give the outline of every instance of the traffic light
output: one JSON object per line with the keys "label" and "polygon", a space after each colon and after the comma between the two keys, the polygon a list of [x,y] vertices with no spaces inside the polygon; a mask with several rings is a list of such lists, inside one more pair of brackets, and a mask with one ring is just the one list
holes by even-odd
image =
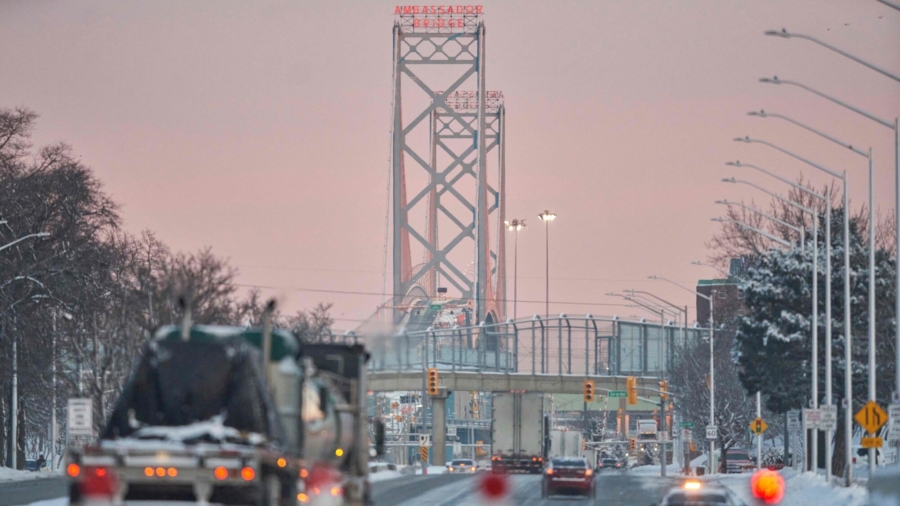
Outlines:
{"label": "traffic light", "polygon": [[630,450],[636,450],[637,447],[635,438],[630,438],[629,444]]}
{"label": "traffic light", "polygon": [[666,380],[661,380],[659,383],[661,400],[664,402],[667,400],[667,390],[668,384]]}
{"label": "traffic light", "polygon": [[427,371],[427,393],[432,396],[435,396],[439,395],[439,385],[438,368],[428,368]]}
{"label": "traffic light", "polygon": [[585,380],[583,384],[583,390],[584,402],[594,402],[595,390],[594,391],[595,386],[593,380]]}
{"label": "traffic light", "polygon": [[629,376],[626,381],[627,393],[627,404],[631,405],[635,405],[638,403],[637,394],[637,378],[633,376]]}

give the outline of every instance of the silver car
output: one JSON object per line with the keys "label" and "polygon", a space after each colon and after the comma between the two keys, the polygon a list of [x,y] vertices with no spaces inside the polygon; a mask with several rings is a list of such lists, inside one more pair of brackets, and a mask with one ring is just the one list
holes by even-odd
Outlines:
{"label": "silver car", "polygon": [[453,459],[448,465],[448,473],[476,473],[477,465],[475,461],[471,459]]}

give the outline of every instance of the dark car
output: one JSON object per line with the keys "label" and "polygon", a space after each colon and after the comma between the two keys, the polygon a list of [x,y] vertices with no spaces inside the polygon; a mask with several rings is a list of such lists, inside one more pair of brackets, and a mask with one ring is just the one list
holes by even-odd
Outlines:
{"label": "dark car", "polygon": [[544,471],[542,482],[542,498],[546,498],[551,495],[564,494],[577,494],[595,499],[595,491],[594,474],[587,460],[579,457],[561,457],[551,459]]}
{"label": "dark car", "polygon": [[598,463],[597,468],[598,471],[609,470],[619,470],[623,469],[622,463],[618,459],[612,458],[604,458]]}

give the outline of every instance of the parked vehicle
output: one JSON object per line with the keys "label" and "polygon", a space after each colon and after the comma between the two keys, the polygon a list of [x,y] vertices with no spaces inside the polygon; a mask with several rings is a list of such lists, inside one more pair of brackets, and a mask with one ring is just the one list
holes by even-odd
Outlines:
{"label": "parked vehicle", "polygon": [[563,494],[574,494],[586,496],[592,499],[596,497],[596,490],[593,471],[584,457],[562,457],[549,459],[549,463],[543,474],[541,493],[543,498],[547,498],[552,495]]}
{"label": "parked vehicle", "polygon": [[492,424],[493,452],[491,458],[491,469],[493,473],[505,473],[518,471],[539,474],[543,468],[545,456],[545,423],[543,395],[539,393],[499,393],[493,397],[493,415]]}

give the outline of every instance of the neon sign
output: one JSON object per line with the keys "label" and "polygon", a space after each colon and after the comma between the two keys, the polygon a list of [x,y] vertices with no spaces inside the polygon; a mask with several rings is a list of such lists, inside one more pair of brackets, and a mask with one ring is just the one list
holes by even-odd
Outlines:
{"label": "neon sign", "polygon": [[394,15],[425,15],[430,14],[435,15],[451,15],[456,14],[461,15],[465,14],[470,15],[479,15],[483,14],[483,6],[479,5],[458,5],[454,6],[450,5],[421,5],[423,6],[414,5],[412,6],[396,6]]}
{"label": "neon sign", "polygon": [[394,13],[401,21],[401,26],[414,31],[421,31],[437,33],[462,32],[475,31],[478,20],[483,13],[483,5],[397,5]]}

